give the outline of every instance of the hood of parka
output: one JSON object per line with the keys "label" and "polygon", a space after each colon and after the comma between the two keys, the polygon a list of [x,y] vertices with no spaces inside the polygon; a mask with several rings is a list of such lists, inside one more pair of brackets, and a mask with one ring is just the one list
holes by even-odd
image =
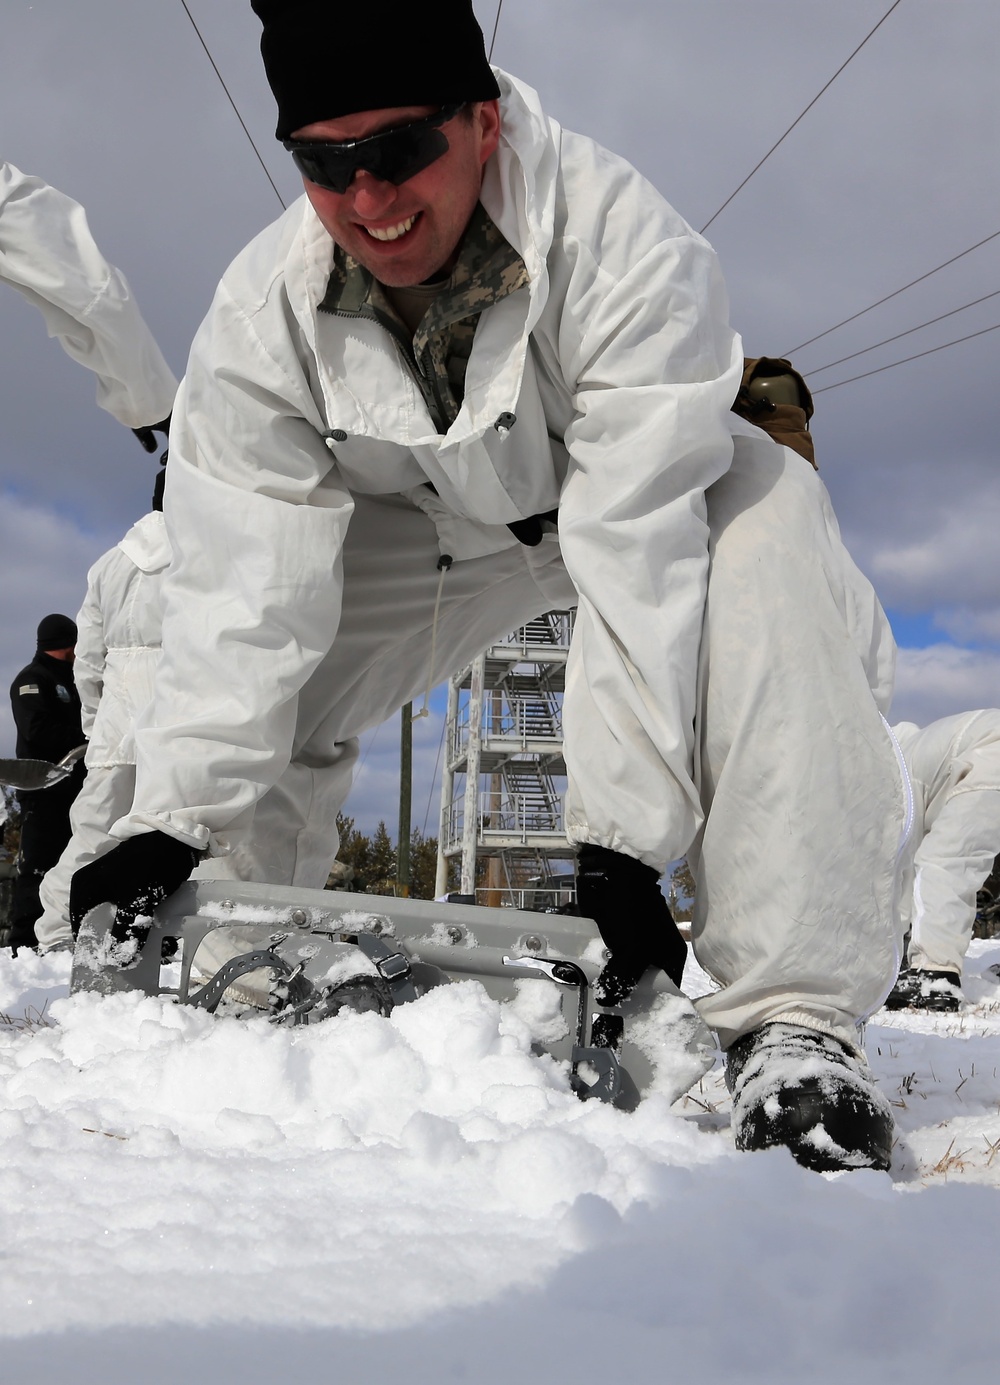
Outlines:
{"label": "hood of parka", "polygon": [[544,113],[537,92],[497,68],[497,75],[501,90],[501,143],[485,167],[480,200],[509,243],[521,254],[530,278],[531,304],[525,330],[530,333],[543,310],[548,294],[547,260],[553,241],[560,154],[561,127]]}
{"label": "hood of parka", "polygon": [[[545,115],[536,91],[496,68],[501,94],[501,137],[499,147],[486,165],[480,201],[504,236],[524,260],[529,277],[528,295],[517,294],[497,307],[502,319],[492,331],[481,327],[467,377],[465,401],[443,444],[439,434],[391,439],[409,445],[456,446],[493,428],[499,416],[512,409],[519,397],[531,333],[544,310],[549,292],[547,257],[553,241],[561,132],[560,126]],[[300,323],[312,351],[319,357],[317,317],[333,265],[333,242],[305,197],[285,214],[301,220],[297,247],[303,259],[296,265],[294,242],[284,269],[291,304],[308,303],[309,319]],[[364,400],[352,391],[358,412],[369,417]],[[371,434],[385,436],[384,429],[372,423]],[[474,369],[477,357],[489,365]]]}
{"label": "hood of parka", "polygon": [[171,558],[171,548],[162,511],[151,511],[139,519],[122,538],[117,546],[141,572],[152,573],[167,567]]}

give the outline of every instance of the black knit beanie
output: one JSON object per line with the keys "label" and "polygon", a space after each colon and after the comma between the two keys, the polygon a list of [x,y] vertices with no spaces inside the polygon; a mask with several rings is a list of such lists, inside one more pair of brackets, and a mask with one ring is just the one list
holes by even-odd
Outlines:
{"label": "black knit beanie", "polygon": [[74,620],[62,614],[50,614],[43,618],[37,627],[37,649],[43,651],[67,649],[76,645],[78,633]]}
{"label": "black knit beanie", "polygon": [[267,77],[278,106],[277,138],[284,140],[306,125],[364,111],[415,105],[439,106],[496,99],[501,93],[486,56],[483,36],[469,0],[382,0],[378,4],[338,3],[334,0],[252,0],[252,7],[263,23],[261,46]]}

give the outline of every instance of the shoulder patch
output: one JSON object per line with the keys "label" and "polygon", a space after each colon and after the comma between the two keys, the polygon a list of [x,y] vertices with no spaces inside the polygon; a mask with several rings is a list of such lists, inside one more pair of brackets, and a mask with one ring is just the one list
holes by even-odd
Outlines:
{"label": "shoulder patch", "polygon": [[39,692],[39,686],[36,684],[25,684],[18,688],[19,695],[38,694]]}

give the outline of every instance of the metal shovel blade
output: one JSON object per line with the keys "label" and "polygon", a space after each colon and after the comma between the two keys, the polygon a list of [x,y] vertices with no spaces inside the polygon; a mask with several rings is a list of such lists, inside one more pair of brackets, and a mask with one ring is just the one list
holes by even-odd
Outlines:
{"label": "metal shovel blade", "polygon": [[50,787],[68,777],[76,764],[86,752],[86,745],[81,745],[68,753],[63,759],[56,763],[35,759],[0,759],[0,783],[15,790],[34,791]]}

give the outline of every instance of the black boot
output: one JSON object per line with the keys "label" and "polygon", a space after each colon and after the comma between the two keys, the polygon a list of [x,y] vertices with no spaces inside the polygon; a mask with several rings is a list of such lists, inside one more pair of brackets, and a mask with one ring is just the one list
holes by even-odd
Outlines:
{"label": "black boot", "polygon": [[877,1089],[865,1062],[840,1041],[820,1031],[774,1021],[741,1037],[727,1051],[726,1080],[733,1097],[732,1124],[737,1148],[750,1151],[785,1145],[801,1165],[821,1172],[866,1167],[889,1170],[894,1126],[888,1102]]}
{"label": "black boot", "polygon": [[633,857],[588,843],[579,848],[577,874],[577,899],[581,915],[594,919],[611,956],[595,985],[595,999],[601,1006],[617,1006],[626,999],[649,966],[661,968],[679,988],[688,951],[659,887],[658,872]]}
{"label": "black boot", "polygon": [[34,924],[44,911],[39,896],[39,888],[44,872],[33,871],[22,867],[13,883],[13,891],[10,932],[7,944],[15,958],[20,951],[37,950],[37,941],[34,930]]}
{"label": "black boot", "polygon": [[197,863],[199,854],[194,848],[160,831],[151,831],[125,840],[103,856],[81,868],[72,876],[69,902],[72,931],[76,936],[85,917],[91,910],[105,903],[115,905],[116,914],[109,932],[110,962],[125,970],[137,965],[150,931],[154,910],[186,881]]}
{"label": "black boot", "polygon": [[901,971],[893,988],[884,1003],[884,1008],[891,1010],[907,1009],[950,1012],[959,1011],[963,999],[958,975],[952,971],[912,968]]}

